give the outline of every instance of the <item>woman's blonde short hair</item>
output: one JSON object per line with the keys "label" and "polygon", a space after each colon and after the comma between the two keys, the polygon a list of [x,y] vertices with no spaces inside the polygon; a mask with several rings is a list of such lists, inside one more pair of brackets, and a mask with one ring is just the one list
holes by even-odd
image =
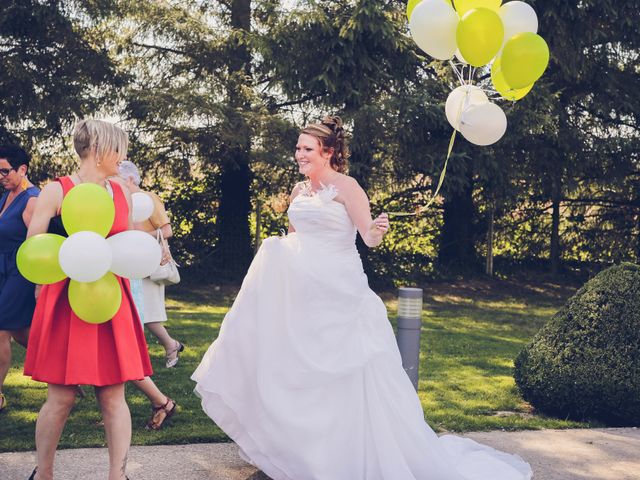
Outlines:
{"label": "woman's blonde short hair", "polygon": [[126,132],[117,126],[107,121],[92,119],[86,119],[78,122],[74,128],[73,137],[74,149],[82,160],[94,153],[97,159],[101,159],[107,154],[113,152],[121,154],[122,158],[126,158],[128,146],[128,136]]}

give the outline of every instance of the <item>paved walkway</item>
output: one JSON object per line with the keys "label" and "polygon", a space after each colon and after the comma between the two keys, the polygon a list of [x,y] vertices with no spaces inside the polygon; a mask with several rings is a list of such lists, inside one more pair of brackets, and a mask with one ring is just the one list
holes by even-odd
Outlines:
{"label": "paved walkway", "polygon": [[[533,465],[535,480],[640,480],[640,429],[555,430],[529,431],[510,433],[498,431],[466,434],[471,438],[505,451],[519,454]],[[128,475],[133,480],[269,480],[266,476],[238,458],[234,444],[225,443],[221,444],[208,444],[132,447],[129,460]],[[76,449],[59,451],[56,460],[56,480],[106,480],[107,449]],[[0,480],[26,480],[34,464],[35,458],[34,452],[0,453]]]}

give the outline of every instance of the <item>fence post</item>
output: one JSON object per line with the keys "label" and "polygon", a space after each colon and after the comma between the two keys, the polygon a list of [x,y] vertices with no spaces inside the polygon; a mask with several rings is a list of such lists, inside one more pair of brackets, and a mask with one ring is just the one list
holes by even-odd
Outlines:
{"label": "fence post", "polygon": [[419,288],[411,288],[401,287],[399,290],[397,323],[397,341],[402,360],[403,367],[407,373],[416,390],[418,389],[420,342],[422,307],[423,290]]}

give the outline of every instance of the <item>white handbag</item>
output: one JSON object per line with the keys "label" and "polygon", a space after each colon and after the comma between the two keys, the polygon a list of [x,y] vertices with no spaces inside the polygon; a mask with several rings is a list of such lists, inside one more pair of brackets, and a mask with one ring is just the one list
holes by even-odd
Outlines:
{"label": "white handbag", "polygon": [[163,236],[161,229],[157,229],[156,234],[156,238],[162,250],[162,258],[164,259],[169,258],[165,263],[161,263],[159,267],[149,276],[150,280],[160,285],[172,285],[180,283],[180,275],[178,270],[178,266],[171,254],[167,240]]}

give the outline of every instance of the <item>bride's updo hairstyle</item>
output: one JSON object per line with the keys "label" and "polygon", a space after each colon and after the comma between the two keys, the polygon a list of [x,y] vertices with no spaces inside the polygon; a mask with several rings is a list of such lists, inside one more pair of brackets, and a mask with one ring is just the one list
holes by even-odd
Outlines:
{"label": "bride's updo hairstyle", "polygon": [[348,165],[347,160],[349,156],[349,152],[343,127],[343,123],[341,118],[337,116],[327,116],[319,123],[310,124],[300,131],[301,134],[306,134],[316,137],[325,152],[333,147],[333,154],[330,160],[330,164],[333,169],[341,173],[346,173]]}

